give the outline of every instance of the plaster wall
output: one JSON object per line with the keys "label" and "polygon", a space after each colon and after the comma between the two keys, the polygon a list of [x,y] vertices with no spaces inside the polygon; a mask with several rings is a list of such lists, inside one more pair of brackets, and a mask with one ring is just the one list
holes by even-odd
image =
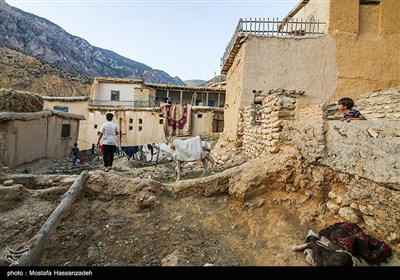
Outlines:
{"label": "plaster wall", "polygon": [[94,100],[103,101],[110,101],[111,99],[111,90],[120,91],[120,96],[119,101],[133,101],[134,97],[134,89],[142,86],[138,83],[139,84],[135,84],[127,83],[129,84],[119,83],[114,83],[100,82],[98,85],[98,89],[95,93]]}
{"label": "plaster wall", "polygon": [[[120,142],[122,146],[134,146],[157,142],[164,142],[165,140],[163,125],[163,116],[160,116],[161,112],[157,109],[153,110],[125,110],[111,111],[114,115],[113,122],[117,124],[121,132],[118,138],[118,146]],[[86,141],[89,147],[93,144],[97,144],[98,132],[100,130],[101,126],[106,120],[105,115],[108,111],[94,111],[89,113],[88,118],[88,129],[86,135]]]}

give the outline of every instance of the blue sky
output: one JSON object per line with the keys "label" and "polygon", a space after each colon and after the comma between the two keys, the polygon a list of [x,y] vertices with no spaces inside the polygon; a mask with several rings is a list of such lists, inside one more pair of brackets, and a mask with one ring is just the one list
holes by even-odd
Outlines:
{"label": "blue sky", "polygon": [[162,70],[173,76],[179,76],[182,80],[193,79],[209,80],[216,75],[220,74],[220,60],[240,18],[261,18],[274,17],[283,18],[301,0],[249,1],[157,1],[146,0],[140,1],[130,0],[120,1],[82,0],[6,0],[7,4],[47,19],[58,25],[71,34],[85,39],[92,45],[113,51],[128,58],[145,64],[153,68]]}

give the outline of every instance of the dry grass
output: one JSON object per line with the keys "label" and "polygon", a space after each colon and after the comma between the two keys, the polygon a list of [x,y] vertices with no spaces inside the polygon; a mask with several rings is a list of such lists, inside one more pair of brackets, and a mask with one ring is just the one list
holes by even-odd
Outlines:
{"label": "dry grass", "polygon": [[29,92],[17,91],[13,89],[6,89],[0,88],[0,111],[13,112],[35,112],[42,111],[44,102],[43,98],[39,95],[35,94]]}

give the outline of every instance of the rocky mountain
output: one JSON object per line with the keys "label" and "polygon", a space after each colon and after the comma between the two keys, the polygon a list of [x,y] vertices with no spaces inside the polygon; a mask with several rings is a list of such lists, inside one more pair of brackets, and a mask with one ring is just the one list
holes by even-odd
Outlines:
{"label": "rocky mountain", "polygon": [[0,88],[11,88],[17,90],[27,91],[41,95],[54,96],[80,96],[89,95],[93,78],[83,75],[69,72],[59,67],[53,66],[39,59],[22,53],[18,51],[4,46],[0,46]]}
{"label": "rocky mountain", "polygon": [[221,75],[216,76],[208,81],[196,79],[187,80],[183,81],[185,82],[187,86],[202,87],[210,87],[217,83],[221,83],[226,81],[226,76],[225,74],[221,74]]}
{"label": "rocky mountain", "polygon": [[87,41],[79,37],[71,35],[59,26],[53,23],[48,20],[8,5],[4,0],[0,0],[0,45],[8,46],[29,55],[36,57],[53,65],[58,66],[67,70],[84,74],[88,76],[95,76],[110,77],[142,79],[146,82],[167,84],[186,85],[179,77],[172,77],[163,71],[152,68],[142,63],[124,57],[114,52],[90,45]]}
{"label": "rocky mountain", "polygon": [[192,79],[191,80],[187,80],[183,81],[185,82],[187,86],[192,86],[199,87],[197,86],[202,86],[208,81],[196,79]]}
{"label": "rocky mountain", "polygon": [[226,81],[226,74],[222,74],[217,76],[216,76],[205,83],[204,86],[207,87],[217,83],[221,83]]}

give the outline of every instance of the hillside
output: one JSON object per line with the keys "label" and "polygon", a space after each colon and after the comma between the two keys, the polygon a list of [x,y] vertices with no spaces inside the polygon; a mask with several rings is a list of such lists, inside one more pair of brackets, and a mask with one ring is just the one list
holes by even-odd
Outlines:
{"label": "hillside", "polygon": [[52,66],[41,60],[4,46],[0,46],[0,73],[0,84],[2,88],[11,88],[18,90],[28,91],[34,93],[44,96],[78,96],[89,95],[90,89],[93,79],[84,75],[69,72],[61,68]]}
{"label": "hillside", "polygon": [[203,80],[193,79],[189,80],[185,80],[184,82],[185,82],[187,86],[192,86],[199,87],[197,86],[202,86],[208,81]]}
{"label": "hillside", "polygon": [[225,74],[221,74],[221,75],[216,76],[208,81],[206,82],[204,86],[210,86],[217,83],[221,83],[226,81],[226,76]]}
{"label": "hillside", "polygon": [[0,45],[4,45],[15,49],[38,58],[42,60],[70,71],[84,74],[88,76],[95,76],[142,79],[146,82],[168,84],[185,85],[183,81],[178,77],[172,77],[163,71],[152,68],[142,63],[129,59],[109,50],[93,46],[83,39],[79,37],[71,35],[59,26],[46,19],[10,6],[4,0],[0,0]]}

